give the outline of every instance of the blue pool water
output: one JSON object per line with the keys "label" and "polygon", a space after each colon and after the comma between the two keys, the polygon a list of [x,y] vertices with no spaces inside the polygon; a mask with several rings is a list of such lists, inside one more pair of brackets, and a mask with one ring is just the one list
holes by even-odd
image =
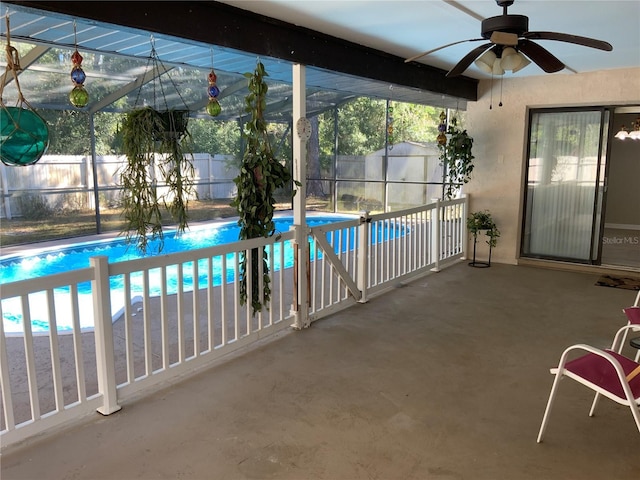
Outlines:
{"label": "blue pool water", "polygon": [[[56,249],[44,250],[30,255],[8,256],[0,259],[0,284],[89,267],[89,258],[100,255],[107,256],[110,263],[132,260],[143,257],[135,246],[128,246],[123,238],[104,241],[80,243]],[[157,254],[157,245],[151,245],[145,257],[159,254],[163,255],[238,241],[239,228],[235,221],[196,228],[179,236],[169,232],[165,234],[163,250]],[[7,333],[22,333],[22,309],[19,298],[2,300],[3,323]],[[49,325],[46,309],[40,307],[47,302],[43,293],[29,296],[32,319],[32,328],[35,333],[48,331]],[[68,288],[55,291],[56,309],[64,314],[57,313],[58,330],[72,330]],[[112,299],[112,313],[118,313],[124,306],[123,278],[113,277],[111,281]],[[213,283],[218,285],[223,281],[233,281],[233,271],[230,267],[227,272],[222,272],[221,261],[213,264]],[[91,310],[90,284],[79,285],[80,311],[85,312]],[[335,215],[307,217],[307,223],[312,226],[344,220],[351,217]],[[177,266],[167,269],[167,293],[171,294],[177,291]],[[292,224],[292,217],[281,217],[275,221],[277,232],[287,232]],[[159,295],[161,290],[159,275],[152,274],[150,280],[150,295]],[[194,281],[192,277],[193,269],[185,264],[183,281],[187,290],[192,288]],[[132,295],[143,292],[141,275],[132,276]],[[93,316],[84,314],[81,319],[81,328],[93,327]],[[293,256],[290,248],[285,253],[285,269],[293,264]],[[208,279],[205,273],[199,276],[197,284],[202,287],[206,286]],[[201,273],[208,271],[204,261],[199,267]],[[280,253],[276,251],[273,259],[279,259]],[[278,261],[275,265],[275,270],[282,268]]]}
{"label": "blue pool water", "polygon": [[[0,283],[5,283],[34,278],[89,267],[89,258],[101,255],[109,257],[109,263],[127,261],[157,255],[163,255],[219,245],[238,241],[239,228],[235,222],[227,222],[196,229],[175,236],[174,232],[166,233],[162,252],[157,251],[158,242],[151,242],[146,255],[141,254],[135,246],[129,246],[123,238],[101,241],[80,243],[60,248],[48,249],[35,254],[0,257]],[[348,219],[347,217],[327,216],[308,217],[307,223],[309,227]],[[287,232],[292,224],[292,217],[283,217],[275,221],[277,232]]]}

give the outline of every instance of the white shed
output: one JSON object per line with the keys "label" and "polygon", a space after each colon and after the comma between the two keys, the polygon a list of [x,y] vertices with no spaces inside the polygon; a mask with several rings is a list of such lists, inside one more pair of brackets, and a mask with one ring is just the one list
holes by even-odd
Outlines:
{"label": "white shed", "polygon": [[442,197],[443,169],[439,159],[440,152],[436,143],[403,142],[394,145],[388,151],[387,159],[386,180],[384,174],[385,148],[365,156],[365,177],[367,181],[367,197],[375,198],[378,187],[370,181],[387,181],[386,201],[388,209],[393,210],[430,203],[433,199]]}

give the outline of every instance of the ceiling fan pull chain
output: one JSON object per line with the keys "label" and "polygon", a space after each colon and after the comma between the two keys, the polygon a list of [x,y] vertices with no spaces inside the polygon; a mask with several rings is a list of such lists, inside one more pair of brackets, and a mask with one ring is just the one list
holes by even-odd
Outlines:
{"label": "ceiling fan pull chain", "polygon": [[490,91],[490,104],[489,108],[491,111],[492,107],[492,103],[493,83],[494,76],[492,72],[491,76]]}

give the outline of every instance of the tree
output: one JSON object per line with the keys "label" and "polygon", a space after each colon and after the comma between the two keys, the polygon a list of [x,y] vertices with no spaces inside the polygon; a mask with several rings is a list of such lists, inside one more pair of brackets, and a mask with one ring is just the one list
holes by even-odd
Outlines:
{"label": "tree", "polygon": [[307,195],[324,198],[325,196],[320,179],[321,175],[320,150],[319,131],[319,119],[317,115],[310,118],[312,127],[311,136],[307,144],[307,175],[310,180],[307,183]]}
{"label": "tree", "polygon": [[240,158],[241,136],[241,129],[237,121],[220,121],[212,119],[201,119],[199,118],[190,120],[190,131],[193,141],[193,151],[197,153],[209,153],[212,155],[232,155],[236,158]]}
{"label": "tree", "polygon": [[90,153],[90,142],[86,141],[90,137],[88,117],[84,112],[69,110],[40,110],[39,113],[47,123],[49,128],[49,147],[46,154],[86,155]]}

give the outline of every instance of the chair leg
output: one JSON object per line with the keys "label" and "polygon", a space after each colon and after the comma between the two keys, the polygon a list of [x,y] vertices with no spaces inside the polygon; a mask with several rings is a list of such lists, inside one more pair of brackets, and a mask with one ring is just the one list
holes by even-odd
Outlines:
{"label": "chair leg", "polygon": [[598,394],[597,392],[594,397],[594,399],[591,408],[589,412],[589,416],[592,417],[594,416],[595,410],[599,402],[600,396],[599,392]]}
{"label": "chair leg", "polygon": [[562,375],[559,370],[556,374],[551,390],[545,411],[543,417],[541,425],[537,439],[537,443],[541,443],[546,429],[550,414],[557,391]]}
{"label": "chair leg", "polygon": [[640,407],[636,404],[631,404],[630,407],[639,432],[640,432]]}
{"label": "chair leg", "polygon": [[627,339],[628,334],[628,330],[625,330],[622,337],[619,345],[617,347],[615,344],[615,338],[614,340],[614,344],[612,345],[612,349],[617,352],[621,354],[623,349],[624,349]]}

